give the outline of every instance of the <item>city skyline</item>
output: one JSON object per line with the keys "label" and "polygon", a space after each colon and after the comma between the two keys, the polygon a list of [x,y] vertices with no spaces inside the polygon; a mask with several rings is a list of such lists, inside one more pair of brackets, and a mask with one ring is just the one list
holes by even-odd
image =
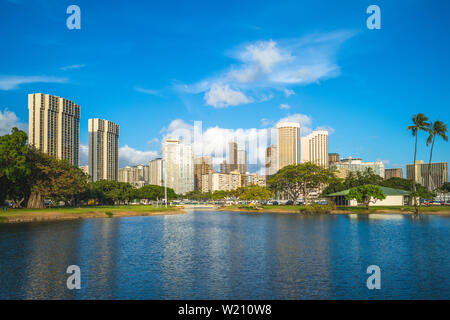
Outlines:
{"label": "city skyline", "polygon": [[[161,155],[160,142],[178,128],[192,128],[195,121],[202,121],[205,135],[213,143],[228,131],[245,136],[274,127],[278,121],[300,121],[301,137],[316,129],[324,128],[329,130],[329,152],[337,152],[343,157],[360,157],[367,161],[384,161],[386,168],[401,167],[406,173],[406,164],[412,163],[411,146],[414,140],[406,129],[412,114],[428,109],[427,116],[449,122],[447,79],[438,73],[448,65],[449,44],[444,39],[449,22],[437,14],[449,6],[415,1],[407,8],[395,3],[381,3],[384,24],[381,30],[367,30],[365,7],[352,0],[344,9],[330,1],[326,10],[319,6],[289,2],[264,6],[254,3],[239,4],[242,13],[236,13],[237,3],[229,2],[225,8],[219,4],[176,4],[190,13],[188,18],[169,14],[169,6],[140,4],[132,8],[116,4],[108,8],[108,19],[118,18],[120,24],[107,23],[101,13],[104,9],[100,5],[82,1],[78,2],[83,16],[82,30],[70,31],[64,26],[65,8],[63,4],[48,7],[42,2],[18,1],[0,3],[0,16],[11,28],[0,31],[6,42],[13,41],[19,47],[13,52],[1,51],[0,98],[0,131],[5,134],[13,125],[27,129],[26,93],[37,92],[60,96],[75,102],[81,106],[80,136],[80,165],[87,165],[88,141],[88,119],[99,117],[113,121],[121,126],[119,166],[143,164]],[[438,140],[432,162],[444,162],[450,160],[450,149]],[[300,80],[284,72],[287,68],[308,70],[312,75],[310,79]],[[426,134],[420,134],[417,159],[427,160],[429,149],[425,147]],[[126,18],[129,13],[138,16],[141,10],[151,17],[136,23]],[[230,18],[246,15],[246,24],[229,23]],[[170,27],[175,17],[179,25],[191,26],[185,31]],[[216,38],[217,28],[225,29],[231,37]],[[26,58],[17,52],[29,52],[31,48],[40,48]],[[431,52],[422,46],[427,42],[435,49]],[[311,18],[320,14],[324,20],[320,23]],[[97,35],[115,35],[98,41]],[[30,28],[26,34],[21,32],[24,23]],[[220,17],[214,14],[212,8],[221,9]],[[269,11],[273,20],[263,20]],[[412,19],[399,19],[400,15],[407,15]],[[317,60],[306,52],[317,53]],[[249,15],[252,9],[259,14]]]}

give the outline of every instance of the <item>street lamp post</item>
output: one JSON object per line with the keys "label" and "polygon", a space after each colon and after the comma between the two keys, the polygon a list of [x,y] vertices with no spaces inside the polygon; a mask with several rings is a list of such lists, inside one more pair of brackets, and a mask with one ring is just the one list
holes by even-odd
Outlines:
{"label": "street lamp post", "polygon": [[163,158],[164,168],[164,173],[165,179],[164,177],[165,184],[164,190],[165,188],[165,206],[167,209],[167,147],[165,143],[164,146],[164,152],[166,159]]}

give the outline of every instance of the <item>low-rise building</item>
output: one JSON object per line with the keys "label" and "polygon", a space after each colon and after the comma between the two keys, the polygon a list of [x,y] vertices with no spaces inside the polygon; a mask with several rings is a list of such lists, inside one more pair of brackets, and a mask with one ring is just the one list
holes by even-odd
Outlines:
{"label": "low-rise building", "polygon": [[[380,186],[381,189],[386,197],[384,200],[378,200],[374,203],[370,203],[370,206],[401,206],[409,204],[410,200],[410,192],[408,191]],[[337,192],[325,196],[335,201],[336,205],[345,206],[357,206],[358,202],[355,200],[347,200],[346,197],[349,193],[349,189],[343,191]]]}
{"label": "low-rise building", "polygon": [[149,184],[148,178],[149,174],[149,167],[145,165],[138,165],[131,167],[132,166],[127,166],[119,169],[119,182],[126,182],[138,188],[143,186]]}
{"label": "low-rise building", "polygon": [[370,168],[376,174],[383,178],[385,177],[385,170],[383,161],[367,162],[363,162],[361,158],[355,158],[349,157],[345,159],[342,159],[338,162],[333,164],[330,168],[337,170],[344,168],[349,170],[355,173],[358,172],[363,172]]}

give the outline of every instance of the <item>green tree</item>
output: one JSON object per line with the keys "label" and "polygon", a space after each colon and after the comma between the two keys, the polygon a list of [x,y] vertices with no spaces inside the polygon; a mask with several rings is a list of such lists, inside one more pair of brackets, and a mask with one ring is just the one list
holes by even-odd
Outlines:
{"label": "green tree", "polygon": [[441,121],[437,120],[432,124],[430,124],[429,136],[426,142],[427,146],[431,144],[430,154],[428,166],[428,173],[427,177],[428,181],[428,187],[431,192],[434,188],[433,189],[433,184],[430,167],[431,168],[432,155],[435,142],[436,136],[440,136],[444,141],[448,141],[448,137],[447,135],[448,129],[445,123]]}
{"label": "green tree", "polygon": [[342,191],[347,189],[347,188],[344,184],[344,179],[339,178],[335,177],[336,178],[332,178],[326,188],[323,190],[322,195],[325,195],[333,193]]}
{"label": "green tree", "polygon": [[[136,198],[142,199],[153,200],[160,200],[165,198],[164,187],[156,185],[146,185],[136,190]],[[177,196],[172,188],[167,188],[167,194],[168,200],[176,199],[178,197]]]}
{"label": "green tree", "polygon": [[27,138],[27,134],[23,131],[13,128],[11,133],[0,137],[0,207],[7,198],[14,201],[14,206],[19,207],[26,196],[26,186],[28,185],[31,172],[30,164],[27,160],[28,148],[26,144]]}
{"label": "green tree", "polygon": [[368,168],[362,172],[361,171],[355,172],[357,173],[351,172],[349,173],[343,183],[345,187],[345,189],[350,189],[350,188],[359,186],[367,184],[373,184],[377,185],[383,181],[382,177],[374,173],[374,171],[370,168]]}
{"label": "green tree", "polygon": [[104,204],[112,205],[116,203],[126,203],[135,199],[141,199],[141,195],[132,185],[128,183],[115,181],[105,180],[100,180],[98,181],[89,183],[88,188],[89,188],[88,197],[90,199],[94,199],[98,201],[100,205],[106,205]]}
{"label": "green tree", "polygon": [[228,192],[223,190],[217,190],[212,193],[212,199],[215,200],[221,200],[226,198],[227,196],[228,198]]}
{"label": "green tree", "polygon": [[268,200],[272,196],[272,192],[266,187],[264,187],[256,185],[251,185],[244,188],[243,188],[242,192],[239,197],[242,200],[257,200],[258,202],[264,200]]}
{"label": "green tree", "polygon": [[329,183],[335,177],[332,171],[321,167],[315,164],[308,162],[299,164],[287,166],[281,169],[273,176],[269,179],[268,184],[270,189],[276,192],[278,191],[287,193],[295,203],[302,194],[306,205],[308,202],[308,197],[311,191]]}
{"label": "green tree", "polygon": [[[414,160],[413,164],[414,168],[413,173],[413,181],[416,181],[415,173],[415,169],[417,150],[418,133],[421,131],[430,132],[430,123],[426,121],[428,121],[428,117],[426,117],[423,113],[419,113],[419,114],[413,116],[412,120],[413,124],[413,125],[407,127],[407,130],[411,130],[412,134],[415,138]],[[418,198],[414,197],[414,205],[417,209],[417,199]],[[413,184],[413,191],[415,194],[416,190],[416,186],[417,185]],[[417,210],[416,208],[416,212],[418,212]]]}
{"label": "green tree", "polygon": [[377,200],[382,200],[386,198],[381,188],[375,185],[368,184],[366,185],[358,186],[350,189],[348,195],[346,195],[346,200],[355,200],[359,203],[361,203],[365,206],[368,211],[370,203],[376,203]]}
{"label": "green tree", "polygon": [[446,193],[450,193],[450,182],[446,182],[438,189],[442,192]]}
{"label": "green tree", "polygon": [[28,208],[40,208],[44,207],[43,199],[51,199],[57,201],[63,201],[67,204],[72,205],[76,205],[87,189],[87,184],[88,176],[80,169],[72,165],[67,160],[60,160],[39,151],[33,148],[29,148],[28,158],[31,168],[31,174],[29,190],[30,194],[28,201]]}
{"label": "green tree", "polygon": [[203,201],[211,199],[212,194],[209,192],[207,192],[203,193],[197,190],[195,190],[185,194],[184,197],[191,200]]}

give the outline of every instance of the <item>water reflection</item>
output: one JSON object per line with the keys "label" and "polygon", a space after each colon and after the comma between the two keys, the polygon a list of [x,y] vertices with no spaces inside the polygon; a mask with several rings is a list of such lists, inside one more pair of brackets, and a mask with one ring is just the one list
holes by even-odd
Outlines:
{"label": "water reflection", "polygon": [[[339,298],[360,299],[403,299],[450,298],[450,255],[449,218],[436,216],[392,215],[323,215],[315,216],[196,211],[183,215],[102,219],[8,225],[0,226],[0,299],[271,299],[335,299]],[[82,289],[70,291],[66,287],[66,267],[72,264],[80,265],[82,275]],[[382,273],[382,290],[370,290],[366,289],[367,267],[374,264],[380,266]]]}

